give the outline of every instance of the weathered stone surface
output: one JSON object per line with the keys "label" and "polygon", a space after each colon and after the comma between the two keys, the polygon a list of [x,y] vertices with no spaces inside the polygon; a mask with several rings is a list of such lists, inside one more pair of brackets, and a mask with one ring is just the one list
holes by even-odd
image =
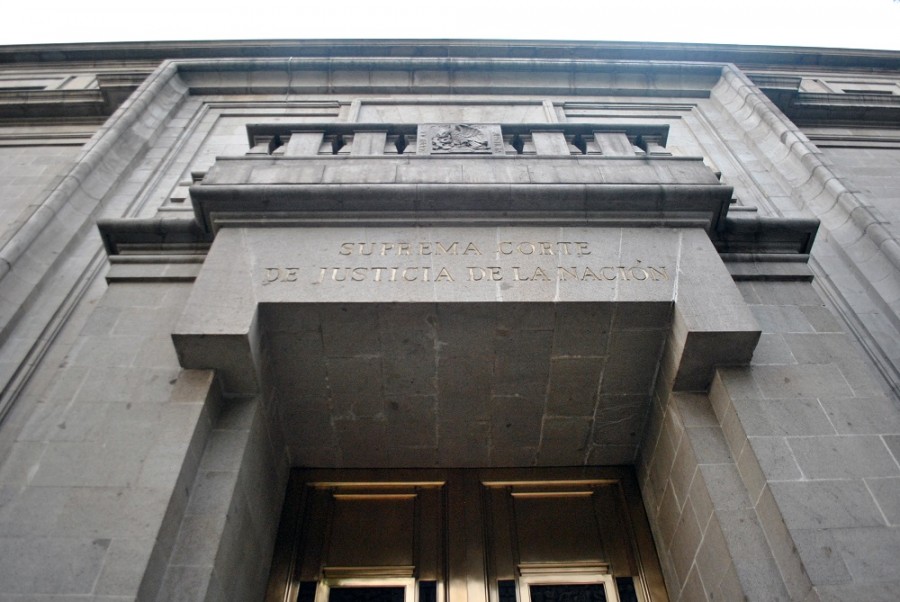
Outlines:
{"label": "weathered stone surface", "polygon": [[[0,177],[5,200],[0,247],[0,599],[261,599],[288,466],[451,467],[636,464],[671,599],[895,599],[900,445],[896,392],[898,379],[896,185],[895,98],[843,90],[849,86],[889,86],[898,62],[892,54],[695,47],[508,43],[275,44],[75,46],[3,50],[6,82],[54,71],[46,90],[4,91]],[[394,128],[430,124],[503,124],[504,140],[482,156],[478,142],[462,155],[416,156],[413,137],[404,152]],[[168,61],[80,152],[95,124],[62,121],[135,87],[151,64],[168,54],[259,58]],[[137,218],[103,241],[114,257],[104,285],[92,220],[118,220]],[[278,150],[247,136],[264,119],[291,138]],[[633,136],[634,121],[659,123],[669,139]],[[401,243],[431,242],[430,254],[406,254]],[[733,64],[749,65],[768,99]],[[330,126],[344,128],[344,146],[324,135]],[[818,67],[813,75],[788,64],[792,57]],[[800,118],[807,137],[771,104]],[[824,224],[811,251],[813,215]],[[367,255],[351,245],[387,242]]]}

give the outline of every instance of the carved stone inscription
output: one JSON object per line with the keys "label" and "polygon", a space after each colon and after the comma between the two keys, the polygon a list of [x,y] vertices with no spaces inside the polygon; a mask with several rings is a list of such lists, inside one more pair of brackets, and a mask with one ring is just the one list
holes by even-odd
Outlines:
{"label": "carved stone inscription", "polygon": [[418,127],[417,154],[423,155],[434,154],[503,154],[503,143],[500,125],[465,124],[425,124]]}
{"label": "carved stone inscription", "polygon": [[[667,265],[636,260],[627,264],[607,260],[595,255],[590,242],[577,240],[535,241],[501,240],[488,247],[475,241],[453,240],[398,241],[379,242],[344,241],[335,244],[333,251],[343,265],[321,265],[314,268],[307,267],[273,266],[263,268],[262,285],[303,282],[318,285],[334,282],[410,283],[417,282],[550,282],[554,281],[609,282],[649,282],[668,281],[670,277]],[[536,258],[553,261],[534,262]],[[442,258],[455,260],[441,262]]]}
{"label": "carved stone inscription", "polygon": [[245,236],[245,248],[252,249],[252,277],[259,302],[478,302],[673,301],[676,290],[681,233],[672,229],[657,229],[521,226],[477,227],[446,226],[396,227],[386,226],[352,227],[285,228],[264,234],[249,230]]}

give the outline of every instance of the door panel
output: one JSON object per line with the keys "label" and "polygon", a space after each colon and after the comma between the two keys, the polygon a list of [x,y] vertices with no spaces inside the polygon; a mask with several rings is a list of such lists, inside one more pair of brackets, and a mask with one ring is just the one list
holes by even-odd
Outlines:
{"label": "door panel", "polygon": [[631,470],[617,468],[566,469],[414,470],[399,471],[293,470],[271,573],[267,601],[285,602],[619,602],[667,600],[654,550]]}

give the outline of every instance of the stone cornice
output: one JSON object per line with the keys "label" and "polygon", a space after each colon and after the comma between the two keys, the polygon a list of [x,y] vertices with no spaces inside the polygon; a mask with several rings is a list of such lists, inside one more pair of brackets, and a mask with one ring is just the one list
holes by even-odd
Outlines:
{"label": "stone cornice", "polygon": [[140,61],[234,57],[258,58],[271,57],[407,56],[428,57],[479,57],[552,58],[651,61],[676,61],[734,63],[744,67],[754,66],[800,68],[823,68],[841,70],[897,70],[900,66],[900,52],[876,50],[699,44],[612,42],[511,41],[415,40],[248,40],[236,41],[130,42],[108,43],[23,45],[0,47],[0,64]]}

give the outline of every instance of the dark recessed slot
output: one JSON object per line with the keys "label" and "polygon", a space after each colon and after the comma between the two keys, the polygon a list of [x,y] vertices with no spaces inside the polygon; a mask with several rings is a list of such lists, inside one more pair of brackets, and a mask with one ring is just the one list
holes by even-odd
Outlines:
{"label": "dark recessed slot", "polygon": [[530,591],[532,602],[606,602],[607,598],[603,584],[561,584],[559,585],[534,585],[530,586]]}
{"label": "dark recessed slot", "polygon": [[404,134],[401,134],[396,137],[395,146],[397,150],[398,154],[403,154],[408,145],[407,139]]}
{"label": "dark recessed slot", "polygon": [[621,602],[638,602],[634,581],[633,577],[616,577],[615,579],[620,601]]}
{"label": "dark recessed slot", "polygon": [[317,588],[317,582],[313,581],[301,581],[299,588],[299,594],[298,592],[297,602],[314,602]]}
{"label": "dark recessed slot", "polygon": [[524,149],[524,142],[519,134],[516,134],[513,138],[511,142],[511,146],[516,150],[517,154],[522,154]]}
{"label": "dark recessed slot", "polygon": [[516,585],[514,580],[498,580],[498,586],[499,602],[516,602]]}
{"label": "dark recessed slot", "polygon": [[345,142],[341,134],[338,134],[333,137],[331,147],[332,145],[332,154],[337,154],[345,146]]}
{"label": "dark recessed slot", "polygon": [[419,602],[436,602],[437,594],[437,585],[436,581],[419,581]]}
{"label": "dark recessed slot", "polygon": [[332,587],[329,593],[329,602],[404,602],[404,587]]}
{"label": "dark recessed slot", "polygon": [[270,140],[268,146],[268,154],[272,154],[275,150],[283,146],[283,142],[279,135],[274,135]]}
{"label": "dark recessed slot", "polygon": [[844,89],[843,92],[849,94],[889,95],[895,94],[889,90],[873,90],[851,89]]}
{"label": "dark recessed slot", "polygon": [[577,134],[573,139],[572,144],[583,154],[587,154],[587,144],[585,140],[581,134]]}

